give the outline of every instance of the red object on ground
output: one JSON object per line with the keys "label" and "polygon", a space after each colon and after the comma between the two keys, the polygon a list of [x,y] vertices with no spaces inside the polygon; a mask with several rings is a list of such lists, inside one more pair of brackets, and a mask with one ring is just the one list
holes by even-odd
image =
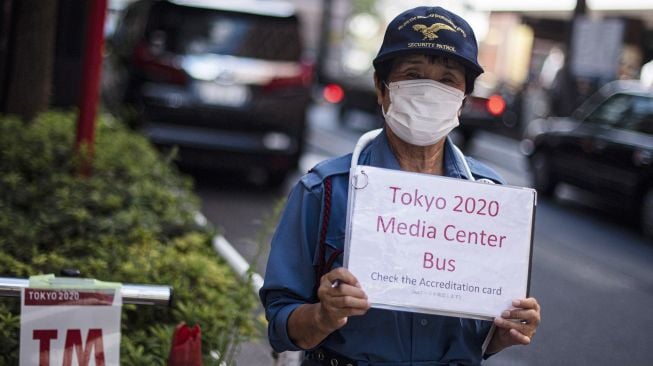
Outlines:
{"label": "red object on ground", "polygon": [[83,71],[80,91],[79,114],[77,128],[76,148],[79,149],[83,143],[88,149],[88,160],[84,162],[83,174],[87,176],[90,174],[90,160],[93,152],[94,136],[94,125],[97,108],[99,94],[100,76],[100,72],[102,61],[102,51],[104,40],[104,24],[107,6],[107,0],[94,0],[89,3],[87,22],[87,31],[84,52],[84,58]]}
{"label": "red object on ground", "polygon": [[201,335],[201,330],[199,324],[197,324],[191,328],[182,321],[177,327],[173,336],[172,345],[168,361],[168,366],[202,366]]}

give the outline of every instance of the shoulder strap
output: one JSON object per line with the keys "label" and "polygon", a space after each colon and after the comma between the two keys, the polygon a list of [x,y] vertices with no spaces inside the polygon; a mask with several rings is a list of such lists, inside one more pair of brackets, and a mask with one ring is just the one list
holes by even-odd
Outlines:
{"label": "shoulder strap", "polygon": [[315,268],[315,276],[316,280],[314,288],[314,293],[317,298],[317,291],[322,276],[332,269],[331,268],[335,260],[343,251],[342,249],[337,249],[330,255],[328,259],[325,259],[326,251],[326,240],[330,218],[332,192],[331,177],[327,177],[324,181],[324,189],[323,210],[321,228],[318,247],[318,262]]}
{"label": "shoulder strap", "polygon": [[331,198],[331,178],[327,177],[324,181],[324,190],[322,222],[318,246],[318,262],[316,268],[316,290],[319,285],[320,277],[324,274],[324,267],[325,265],[324,258],[326,250],[326,238],[328,230],[328,225],[330,220]]}
{"label": "shoulder strap", "polygon": [[[316,282],[314,288],[314,294],[317,299],[317,291],[322,276],[330,271],[335,261],[344,251],[343,249],[334,250],[330,255],[328,259],[325,259],[326,251],[326,239],[330,217],[332,188],[331,185],[331,177],[327,176],[324,180],[324,192],[323,205],[322,224],[320,234],[318,250],[318,262],[315,268],[315,274]],[[340,171],[348,171],[350,166],[353,167],[357,165],[359,156],[363,149],[382,132],[382,128],[370,131],[360,137],[356,145],[352,154],[335,160]],[[316,173],[320,172],[321,165],[315,167]],[[343,164],[348,161],[347,167]]]}

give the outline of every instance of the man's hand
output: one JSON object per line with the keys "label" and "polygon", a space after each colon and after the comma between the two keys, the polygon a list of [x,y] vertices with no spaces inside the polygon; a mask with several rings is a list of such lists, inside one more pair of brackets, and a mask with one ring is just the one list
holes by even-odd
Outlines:
{"label": "man's hand", "polygon": [[303,349],[311,349],[315,347],[334,331],[344,326],[349,316],[364,315],[370,307],[367,297],[356,278],[345,268],[337,268],[322,276],[317,293],[320,301],[314,304],[305,304],[300,306],[291,313],[288,325],[288,332],[291,339],[299,347]]}
{"label": "man's hand", "polygon": [[322,276],[317,293],[320,300],[320,307],[318,312],[316,321],[323,331],[330,333],[340,328],[345,325],[349,316],[356,315],[364,315],[370,307],[366,294],[362,289],[357,279],[345,268],[337,268]]}
{"label": "man's hand", "polygon": [[513,304],[514,308],[504,311],[501,316],[494,319],[494,323],[497,327],[486,352],[487,354],[495,353],[507,347],[520,344],[525,345],[530,344],[538,326],[539,326],[541,318],[540,311],[540,306],[535,298],[513,300]]}

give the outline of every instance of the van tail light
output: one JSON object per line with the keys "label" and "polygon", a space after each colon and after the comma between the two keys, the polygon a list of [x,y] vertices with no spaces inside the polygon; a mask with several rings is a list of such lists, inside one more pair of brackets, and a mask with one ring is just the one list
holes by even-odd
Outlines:
{"label": "van tail light", "polygon": [[173,57],[159,57],[154,55],[148,44],[144,42],[137,46],[134,55],[134,63],[145,75],[150,80],[182,85],[186,84],[188,80],[188,76],[182,68],[178,65]]}
{"label": "van tail light", "polygon": [[330,83],[325,86],[323,90],[323,96],[326,101],[332,104],[336,104],[341,102],[344,98],[345,95],[344,90],[341,86],[335,83]]}
{"label": "van tail light", "polygon": [[500,95],[491,95],[488,99],[486,103],[486,108],[490,114],[496,117],[501,116],[504,112],[506,108],[506,103],[504,99]]}
{"label": "van tail light", "polygon": [[298,73],[294,75],[287,76],[274,78],[267,83],[263,87],[263,92],[272,92],[281,89],[285,88],[298,87],[307,87],[311,84],[313,76],[313,64],[308,62],[302,62],[299,69]]}

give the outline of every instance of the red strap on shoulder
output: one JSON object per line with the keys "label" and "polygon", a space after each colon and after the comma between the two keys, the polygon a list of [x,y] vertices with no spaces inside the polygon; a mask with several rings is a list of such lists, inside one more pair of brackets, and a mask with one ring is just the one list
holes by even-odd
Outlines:
{"label": "red strap on shoulder", "polygon": [[317,290],[321,278],[326,272],[328,267],[325,267],[325,262],[324,258],[326,253],[326,238],[328,230],[328,226],[330,218],[332,187],[330,177],[327,177],[324,181],[324,188],[323,211],[321,228],[318,249],[318,261],[315,273],[316,275],[316,283],[314,289],[315,289],[314,293],[317,294]]}

